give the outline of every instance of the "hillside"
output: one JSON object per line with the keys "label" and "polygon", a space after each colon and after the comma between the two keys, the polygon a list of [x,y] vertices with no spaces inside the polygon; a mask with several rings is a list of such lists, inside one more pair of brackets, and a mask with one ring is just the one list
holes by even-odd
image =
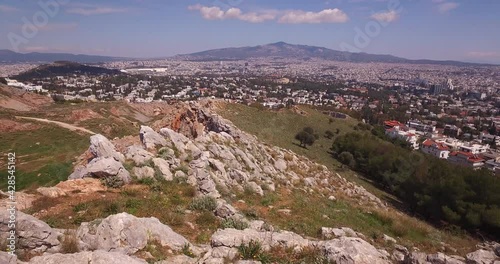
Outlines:
{"label": "hillside", "polygon": [[[44,238],[39,244],[33,243],[40,235],[36,232],[21,239],[18,258],[35,263],[65,263],[68,259],[77,260],[94,258],[106,263],[235,263],[240,259],[258,260],[262,263],[403,263],[416,263],[425,259],[432,263],[454,262],[488,258],[497,245],[489,243],[479,245],[484,249],[471,255],[479,241],[465,234],[442,230],[409,216],[382,200],[348,179],[356,179],[355,174],[321,153],[332,144],[325,137],[307,150],[294,145],[288,137],[306,125],[312,125],[319,134],[327,129],[338,130],[341,135],[353,130],[357,123],[353,120],[332,120],[309,107],[273,112],[244,106],[207,101],[198,103],[154,104],[95,103],[77,104],[53,104],[23,115],[63,122],[91,130],[102,135],[90,135],[54,125],[14,118],[12,110],[1,110],[2,116],[11,121],[44,127],[40,130],[27,129],[1,138],[2,154],[15,149],[19,161],[18,187],[27,191],[18,194],[20,208],[19,219],[37,225]],[[216,114],[214,110],[235,120],[236,125]],[[255,131],[256,137],[239,130],[239,126],[248,131]],[[7,223],[0,221],[0,229]]]}
{"label": "hillside", "polygon": [[244,60],[252,58],[277,58],[300,59],[321,59],[335,61],[355,62],[364,63],[376,62],[381,63],[398,63],[421,64],[451,65],[458,66],[463,66],[482,65],[478,64],[455,61],[419,60],[412,60],[389,55],[382,55],[363,53],[359,53],[334,50],[322,47],[290,44],[283,42],[278,42],[270,44],[248,47],[223,48],[182,55],[179,55],[175,58],[190,60],[210,61],[215,60]]}
{"label": "hillside", "polygon": [[14,79],[22,81],[26,81],[34,79],[46,78],[58,76],[79,75],[87,75],[91,76],[107,74],[112,75],[123,74],[118,70],[113,70],[101,67],[86,65],[74,62],[64,61],[61,61],[50,64],[46,64],[42,65],[13,77]]}
{"label": "hillside", "polygon": [[82,63],[96,63],[114,61],[119,60],[124,58],[109,57],[107,56],[85,55],[81,54],[57,53],[40,53],[36,52],[28,53],[19,53],[9,50],[0,50],[0,63],[51,63],[57,61],[72,61]]}

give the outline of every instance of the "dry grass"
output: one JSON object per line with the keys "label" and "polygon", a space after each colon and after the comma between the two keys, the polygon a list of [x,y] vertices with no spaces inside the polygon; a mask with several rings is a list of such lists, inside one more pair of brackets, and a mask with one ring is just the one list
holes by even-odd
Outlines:
{"label": "dry grass", "polygon": [[72,230],[67,230],[64,234],[61,240],[61,252],[67,254],[75,253],[79,252],[77,234],[76,236],[76,231]]}

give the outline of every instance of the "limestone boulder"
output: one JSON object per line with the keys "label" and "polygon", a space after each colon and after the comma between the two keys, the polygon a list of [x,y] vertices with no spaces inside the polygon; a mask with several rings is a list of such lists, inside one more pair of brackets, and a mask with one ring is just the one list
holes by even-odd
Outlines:
{"label": "limestone boulder", "polygon": [[130,174],[124,167],[122,163],[118,161],[113,158],[96,158],[84,167],[78,167],[69,177],[70,180],[76,179],[80,179],[88,177],[99,178],[117,177],[119,179],[124,183],[129,183],[131,180]]}
{"label": "limestone boulder", "polygon": [[140,131],[140,137],[141,141],[145,148],[149,150],[154,149],[159,146],[160,147],[167,146],[168,144],[167,140],[161,135],[150,127],[146,126],[141,126]]}
{"label": "limestone boulder", "polygon": [[69,264],[86,264],[90,263],[95,264],[148,264],[144,260],[133,257],[128,256],[120,253],[97,250],[98,251],[88,251],[71,254],[54,254],[39,256],[32,258],[27,264],[62,264],[60,263]]}
{"label": "limestone boulder", "polygon": [[140,146],[133,145],[128,147],[125,154],[127,159],[133,160],[135,164],[140,166],[145,164],[155,157],[154,156],[153,154],[144,149]]}
{"label": "limestone boulder", "polygon": [[341,237],[341,238],[320,242],[316,245],[323,251],[330,261],[340,264],[362,263],[383,264],[387,264],[391,263],[387,256],[382,253],[369,243],[359,238],[347,237]]}
{"label": "limestone boulder", "polygon": [[155,241],[163,246],[168,247],[175,251],[181,251],[184,245],[192,245],[184,237],[176,233],[168,226],[163,224],[156,218],[139,218],[127,213],[119,213],[121,214],[112,215],[104,219],[82,224],[77,231],[77,236],[82,242],[80,246],[82,250],[103,250],[113,252],[119,252],[130,255],[144,248],[150,242]]}
{"label": "limestone boulder", "polygon": [[[15,219],[16,223],[17,241],[17,249],[32,253],[42,253],[46,252],[53,253],[57,252],[60,248],[60,242],[58,239],[61,233],[53,229],[46,223],[32,216],[17,210],[17,215]],[[4,210],[0,212],[0,237],[1,241],[6,241],[9,235],[10,227],[9,229],[10,214],[8,211]]]}
{"label": "limestone boulder", "polygon": [[170,164],[165,160],[160,158],[153,158],[152,161],[156,169],[158,169],[161,173],[163,177],[166,181],[171,181],[173,180],[173,176],[172,172],[170,168]]}
{"label": "limestone boulder", "polygon": [[90,137],[90,145],[89,150],[95,158],[113,158],[118,161],[123,163],[125,159],[123,154],[120,153],[116,151],[115,147],[112,142],[108,140],[105,136],[98,134]]}

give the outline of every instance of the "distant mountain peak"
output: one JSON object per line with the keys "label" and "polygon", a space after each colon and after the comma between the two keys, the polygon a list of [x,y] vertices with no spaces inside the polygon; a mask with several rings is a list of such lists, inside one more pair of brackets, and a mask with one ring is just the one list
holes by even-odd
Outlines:
{"label": "distant mountain peak", "polygon": [[205,60],[209,61],[214,60],[244,60],[252,58],[268,58],[277,57],[282,58],[309,59],[313,58],[318,59],[322,59],[332,61],[338,61],[368,63],[372,62],[379,63],[394,63],[425,64],[450,65],[459,66],[484,65],[480,64],[452,61],[418,60],[412,60],[390,55],[369,54],[364,52],[356,53],[351,52],[334,50],[323,47],[304,45],[290,44],[283,41],[273,43],[250,47],[229,48],[217,49],[182,55],[178,55],[177,58],[189,60]]}

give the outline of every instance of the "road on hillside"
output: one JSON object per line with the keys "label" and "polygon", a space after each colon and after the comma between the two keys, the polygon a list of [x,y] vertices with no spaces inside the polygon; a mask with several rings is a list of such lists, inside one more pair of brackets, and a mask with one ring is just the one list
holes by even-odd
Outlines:
{"label": "road on hillside", "polygon": [[62,122],[45,119],[29,117],[16,116],[16,118],[21,119],[36,121],[54,124],[60,126],[60,127],[68,129],[72,131],[79,131],[93,135],[97,134],[85,128],[79,127],[69,124]]}

